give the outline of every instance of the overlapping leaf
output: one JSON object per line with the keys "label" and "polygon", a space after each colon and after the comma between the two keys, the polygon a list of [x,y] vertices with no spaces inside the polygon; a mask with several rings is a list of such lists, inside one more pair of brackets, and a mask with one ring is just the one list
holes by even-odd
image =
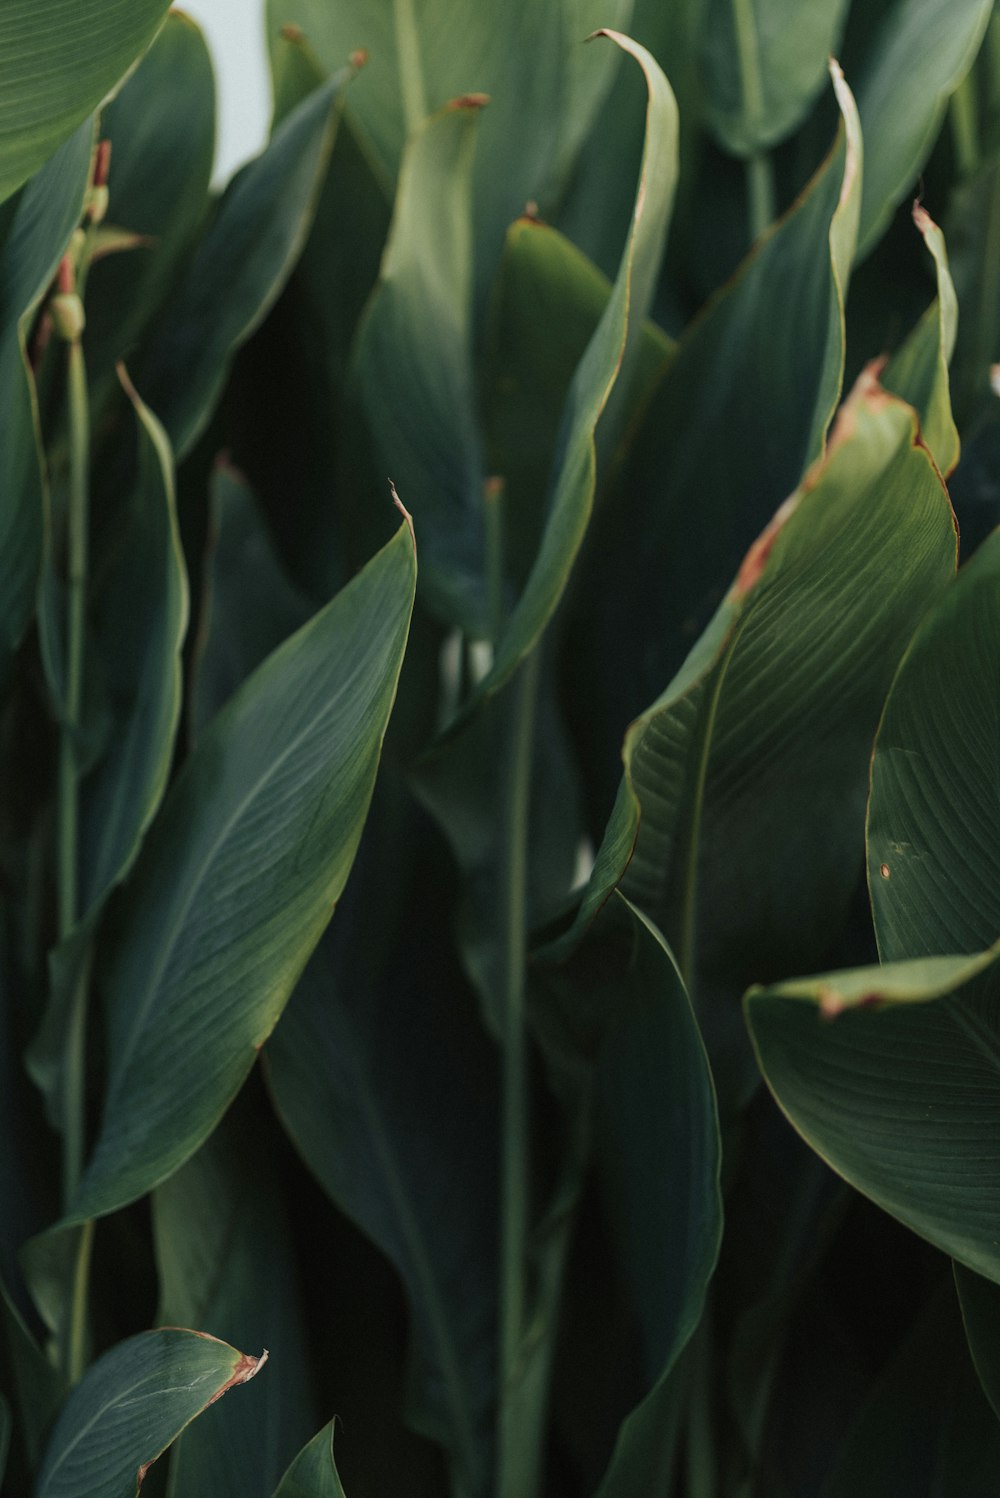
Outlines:
{"label": "overlapping leaf", "polygon": [[0,12],[0,201],[7,198],[38,169],[111,90],[151,41],[167,9],[166,0],[13,0],[7,0]]}
{"label": "overlapping leaf", "polygon": [[112,1211],[168,1177],[207,1136],[244,1080],[342,891],[364,822],[406,639],[416,573],[411,531],[406,523],[358,578],[262,665],[214,722],[176,783],[143,850],[122,916],[115,960],[106,981],[110,1030],[108,1083],[100,1134],[71,1213],[75,1221]]}
{"label": "overlapping leaf", "polygon": [[41,1498],[137,1498],[146,1471],[191,1421],[229,1390],[254,1378],[266,1358],[248,1355],[204,1333],[171,1327],[134,1336],[119,1344],[95,1363],[67,1400],[52,1433],[35,1492]]}

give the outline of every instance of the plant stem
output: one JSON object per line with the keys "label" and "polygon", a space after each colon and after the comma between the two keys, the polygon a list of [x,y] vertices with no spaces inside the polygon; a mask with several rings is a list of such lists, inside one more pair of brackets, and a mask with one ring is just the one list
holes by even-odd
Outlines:
{"label": "plant stem", "polygon": [[89,1276],[95,1228],[94,1219],[89,1219],[77,1227],[78,1239],[71,1292],[63,1365],[70,1387],[79,1382],[85,1372],[87,1361],[87,1309]]}
{"label": "plant stem", "polygon": [[533,1498],[532,1490],[523,1486],[523,1431],[512,1427],[508,1412],[520,1377],[527,1318],[527,1251],[530,1193],[529,1148],[529,1111],[524,979],[527,937],[527,857],[535,715],[540,659],[535,650],[522,666],[512,686],[510,731],[503,802],[504,822],[503,888],[505,937],[503,956],[502,1002],[501,1235],[499,1296],[500,1310],[500,1409],[498,1439],[498,1498]]}
{"label": "plant stem", "polygon": [[[754,18],[752,0],[732,0],[733,18],[744,107],[751,126],[759,125],[764,114],[764,99],[757,31]],[[775,214],[775,197],[772,162],[765,152],[757,152],[747,160],[747,179],[751,241],[757,241],[773,221]]]}
{"label": "plant stem", "polygon": [[425,119],[427,111],[419,41],[413,0],[393,0],[393,11],[400,70],[400,86],[406,132],[408,137],[412,136]]}
{"label": "plant stem", "polygon": [[505,483],[501,477],[490,477],[484,485],[484,506],[485,522],[487,598],[491,641],[496,650],[504,622],[504,571],[505,559],[504,536],[504,509]]}
{"label": "plant stem", "polygon": [[950,106],[950,117],[955,154],[960,180],[965,181],[974,175],[978,164],[978,101],[974,74],[970,70],[952,96]]}

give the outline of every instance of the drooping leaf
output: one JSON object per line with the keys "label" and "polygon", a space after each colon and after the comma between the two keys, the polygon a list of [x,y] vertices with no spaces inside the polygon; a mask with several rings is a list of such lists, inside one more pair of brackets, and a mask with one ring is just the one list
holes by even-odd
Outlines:
{"label": "drooping leaf", "polygon": [[860,256],[868,252],[882,235],[896,205],[912,190],[936,137],[949,98],[975,60],[992,8],[992,0],[896,0],[883,11],[880,24],[851,75],[867,149],[858,242]]}
{"label": "drooping leaf", "polygon": [[145,1472],[191,1421],[229,1390],[254,1378],[266,1359],[266,1353],[258,1357],[243,1353],[203,1332],[168,1328],[139,1334],[117,1345],[94,1364],[67,1400],[53,1430],[35,1492],[37,1498],[137,1498]]}
{"label": "drooping leaf", "polygon": [[955,1283],[970,1353],[984,1391],[996,1415],[1000,1419],[1000,1359],[998,1355],[997,1329],[1000,1325],[1000,1289],[996,1282],[985,1279],[957,1262],[954,1266]]}
{"label": "drooping leaf", "polygon": [[34,609],[41,555],[45,506],[34,385],[28,366],[26,340],[31,320],[57,270],[58,264],[82,215],[89,178],[94,126],[89,122],[81,127],[19,196],[0,256],[0,284],[4,288],[0,309],[0,494],[0,556],[2,563],[0,594],[0,682],[6,676],[11,656],[23,638]]}
{"label": "drooping leaf", "polygon": [[42,11],[33,0],[6,0],[0,15],[0,201],[6,199],[43,164],[113,88],[150,43],[167,9],[166,0],[52,0]]}
{"label": "drooping leaf", "polygon": [[356,381],[383,469],[392,476],[406,475],[407,494],[422,535],[422,586],[434,610],[472,635],[486,634],[482,580],[484,575],[483,466],[477,420],[472,358],[472,306],[471,171],[476,126],[483,98],[463,96],[431,117],[409,144],[400,171],[399,191],[377,287],[358,331],[354,360]]}
{"label": "drooping leaf", "polygon": [[942,474],[947,478],[956,467],[959,459],[959,438],[951,408],[948,368],[955,346],[958,322],[958,304],[948,267],[946,246],[941,231],[918,203],[913,210],[914,221],[934,259],[937,278],[937,297],[888,365],[882,377],[885,387],[915,407],[920,416],[922,437]]}
{"label": "drooping leaf", "polygon": [[702,54],[704,65],[706,120],[725,150],[740,157],[750,157],[778,143],[796,127],[823,87],[830,55],[837,55],[842,25],[847,8],[846,0],[819,0],[709,0],[703,14]]}
{"label": "drooping leaf", "polygon": [[[386,766],[344,906],[307,968],[265,1052],[267,1074],[280,1117],[307,1165],[335,1203],[374,1241],[398,1271],[407,1293],[414,1330],[409,1420],[448,1449],[459,1490],[481,1495],[490,1474],[496,1355],[496,1162],[498,1154],[495,1060],[450,949],[449,912],[436,895],[442,880],[440,847]],[[413,962],[412,930],[421,931],[421,960]]]}
{"label": "drooping leaf", "polygon": [[115,959],[105,984],[109,1017],[109,1070],[103,1117],[94,1152],[72,1207],[71,1221],[111,1212],[167,1178],[206,1138],[243,1082],[340,896],[360,837],[404,650],[413,594],[416,555],[407,523],[355,581],[262,664],[204,734],[148,836],[122,912]]}
{"label": "drooping leaf", "polygon": [[999,956],[996,947],[974,957],[931,957],[786,982],[749,991],[744,1005],[760,1067],[781,1108],[810,1145],[849,1182],[920,1235],[988,1279],[1000,1282],[1000,1161],[993,1146],[1000,1112]]}
{"label": "drooping leaf", "polygon": [[633,215],[612,294],[579,363],[563,409],[560,444],[552,465],[544,532],[531,572],[498,642],[491,671],[477,691],[477,700],[498,691],[538,642],[561,599],[589,522],[594,498],[596,471],[595,435],[600,421],[602,440],[607,441],[620,424],[644,349],[642,331],[659,271],[673,199],[677,169],[677,109],[670,87],[657,63],[646,50],[619,33],[603,33],[640,66],[647,86],[646,135]]}
{"label": "drooping leaf", "polygon": [[86,348],[92,405],[100,408],[106,395],[115,393],[114,367],[119,358],[131,362],[135,344],[161,306],[209,210],[209,186],[215,147],[215,88],[209,51],[198,27],[181,11],[171,11],[148,54],[101,116],[101,137],[111,141],[108,223],[139,237],[135,248],[96,260],[88,275]]}
{"label": "drooping leaf", "polygon": [[833,81],[844,122],[835,145],[802,196],[682,338],[677,353],[650,404],[613,497],[598,512],[579,572],[566,629],[565,675],[578,709],[571,721],[591,785],[591,831],[598,836],[616,790],[615,758],[625,727],[660,693],[706,625],[755,537],[821,451],[840,394],[844,357],[843,305],[853,252],[860,188],[861,140],[853,98],[837,72]]}
{"label": "drooping leaf", "polygon": [[291,1464],[274,1493],[274,1498],[347,1498],[337,1472],[334,1457],[334,1422],[331,1421],[308,1443]]}
{"label": "drooping leaf", "polygon": [[904,1492],[914,1498],[988,1498],[995,1490],[1000,1461],[1000,1428],[975,1381],[949,1285],[945,1285],[917,1320],[916,1325],[882,1373],[847,1438],[822,1493],[822,1498],[880,1498],[888,1492]]}
{"label": "drooping leaf", "polygon": [[166,428],[179,460],[188,453],[207,423],[224,384],[231,357],[266,314],[287,279],[305,242],[334,142],[342,88],[350,72],[342,72],[308,98],[279,126],[266,150],[234,176],[197,248],[136,374],[137,385]]}
{"label": "drooping leaf", "polygon": [[1000,736],[993,699],[983,685],[995,680],[1000,653],[997,606],[1000,595],[1000,532],[993,532],[924,619],[900,667],[885,708],[872,763],[872,786],[868,817],[868,873],[879,952],[885,961],[942,953],[975,953],[1000,937],[1000,891],[997,880],[997,758]]}
{"label": "drooping leaf", "polygon": [[171,1456],[168,1493],[176,1498],[232,1492],[251,1498],[268,1498],[288,1463],[315,1424],[296,1271],[282,1191],[271,1142],[253,1118],[232,1113],[185,1166],[152,1194],[153,1228],[161,1292],[158,1322],[167,1325],[203,1324],[237,1345],[267,1346],[277,1376],[259,1381],[238,1400],[229,1401],[182,1435]]}
{"label": "drooping leaf", "polygon": [[[806,953],[821,954],[845,917],[863,849],[863,811],[871,744],[892,672],[930,598],[945,588],[955,565],[954,521],[939,475],[916,440],[913,410],[887,395],[868,374],[845,405],[827,451],[750,549],[717,614],[666,691],[627,731],[623,751],[625,773],[582,909],[586,920],[616,882],[673,940],[684,972],[698,975],[699,995],[723,998],[718,1021],[724,1025],[739,992],[755,974],[785,970]],[[891,590],[875,584],[890,576]]]}

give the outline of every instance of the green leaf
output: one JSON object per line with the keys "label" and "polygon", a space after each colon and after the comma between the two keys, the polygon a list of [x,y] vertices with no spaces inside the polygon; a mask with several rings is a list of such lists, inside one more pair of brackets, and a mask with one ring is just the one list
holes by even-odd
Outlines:
{"label": "green leaf", "polygon": [[101,408],[105,397],[116,394],[115,363],[122,358],[132,360],[135,346],[171,288],[209,210],[209,186],[215,150],[215,85],[209,52],[199,28],[181,11],[171,11],[150,51],[101,116],[101,136],[111,141],[108,220],[122,230],[140,236],[138,245],[126,253],[108,255],[92,264],[87,280],[86,348],[92,408]]}
{"label": "green leaf", "polygon": [[709,621],[754,538],[821,451],[840,395],[844,360],[843,307],[852,258],[860,189],[861,143],[856,111],[850,92],[836,70],[832,78],[843,121],[833,148],[798,201],[688,329],[658,391],[654,394],[614,492],[595,517],[570,604],[563,665],[577,709],[573,729],[591,781],[591,829],[599,835],[616,790],[616,759],[624,729],[663,689]]}
{"label": "green leaf", "polygon": [[486,633],[482,580],[484,573],[483,476],[472,365],[471,300],[472,296],[471,169],[477,119],[484,99],[464,96],[431,117],[409,144],[400,171],[400,186],[377,287],[358,331],[354,360],[356,381],[381,464],[388,474],[402,478],[422,536],[422,587],[435,611],[475,636]]}
{"label": "green leaf", "polygon": [[1000,1419],[1000,1341],[997,1334],[1000,1329],[1000,1287],[994,1282],[983,1278],[956,1262],[954,1266],[955,1282],[970,1352],[983,1389],[996,1415]]}
{"label": "green leaf", "polygon": [[5,496],[0,515],[0,680],[6,676],[12,654],[21,642],[33,614],[41,559],[45,492],[40,461],[40,443],[34,383],[28,365],[26,341],[31,321],[55,274],[60,259],[82,214],[89,178],[94,125],[84,124],[19,196],[0,256],[0,284],[4,288],[0,311],[0,488]]}
{"label": "green leaf", "polygon": [[996,400],[990,384],[991,366],[1000,358],[1000,303],[996,288],[996,266],[1000,257],[1000,155],[988,159],[971,179],[954,190],[946,218],[952,270],[961,310],[953,366],[955,408],[963,429],[979,406],[995,407]]}
{"label": "green leaf", "polygon": [[93,621],[95,643],[106,674],[113,728],[109,752],[83,784],[81,856],[79,883],[81,909],[88,912],[98,906],[129,870],[166,789],[181,706],[181,651],[188,620],[187,578],[177,525],[172,450],[161,426],[122,373],[122,382],[136,416],[139,448],[135,483],[117,517],[114,553],[105,556]]}
{"label": "green leaf", "polygon": [[5,0],[0,17],[0,202],[8,197],[47,161],[78,125],[96,108],[152,40],[167,9],[166,0],[52,0],[40,11],[34,0]]}
{"label": "green leaf", "polygon": [[[490,1472],[496,1365],[496,1222],[498,1141],[495,1054],[477,1022],[473,1002],[451,953],[450,908],[439,899],[443,873],[439,846],[386,766],[343,907],[307,968],[265,1052],[267,1075],[279,1115],[306,1164],[334,1202],[380,1247],[404,1282],[413,1322],[413,1365],[407,1413],[413,1425],[442,1443],[450,1453],[458,1491],[482,1494]],[[420,961],[414,963],[411,932],[420,931]]]}
{"label": "green leaf", "polygon": [[708,0],[704,10],[702,48],[705,88],[705,119],[725,150],[740,157],[750,157],[776,144],[799,124],[823,87],[830,55],[837,54],[847,5],[846,0]]}
{"label": "green leaf", "polygon": [[650,53],[623,35],[602,32],[640,65],[648,88],[645,143],[632,220],[612,294],[579,364],[563,408],[562,439],[552,466],[545,529],[531,573],[497,645],[493,667],[477,693],[477,700],[498,690],[537,643],[562,596],[590,519],[596,480],[595,433],[601,421],[602,441],[619,426],[644,349],[642,330],[659,271],[674,192],[677,170],[677,109],[668,82]]}
{"label": "green leaf", "polygon": [[29,1465],[36,1470],[54,1416],[66,1392],[62,1378],[39,1347],[16,1306],[5,1283],[0,1278],[0,1346],[3,1352],[0,1363],[4,1376],[4,1385],[18,1416],[18,1431]]}
{"label": "green leaf", "polygon": [[4,1396],[0,1393],[0,1485],[4,1480],[9,1452],[12,1424],[12,1418],[9,1404]]}
{"label": "green leaf", "polygon": [[332,1420],[308,1443],[291,1464],[274,1494],[274,1498],[347,1498],[337,1472],[334,1457],[334,1423]]}
{"label": "green leaf", "polygon": [[286,1466],[316,1423],[308,1376],[304,1320],[297,1292],[298,1278],[273,1142],[248,1111],[236,1109],[183,1167],[152,1194],[153,1230],[161,1293],[158,1321],[166,1325],[207,1325],[236,1345],[266,1346],[275,1362],[276,1377],[263,1379],[238,1400],[225,1402],[181,1437],[171,1456],[168,1495],[240,1493],[241,1498],[268,1498]]}
{"label": "green leaf", "polygon": [[408,143],[430,115],[450,101],[473,92],[489,94],[492,104],[484,120],[476,170],[474,215],[481,289],[488,286],[507,226],[532,199],[546,211],[557,203],[571,161],[614,75],[615,58],[580,45],[596,25],[628,26],[631,0],[599,5],[593,0],[506,0],[489,10],[455,5],[454,0],[404,0],[353,0],[331,8],[324,0],[269,0],[267,14],[273,64],[279,64],[281,26],[299,27],[328,71],[340,66],[353,49],[364,48],[370,59],[347,106],[363,143],[387,182],[393,182]]}
{"label": "green leaf", "polygon": [[882,1373],[846,1440],[829,1479],[822,1489],[822,1498],[880,1498],[889,1493],[905,1493],[908,1498],[988,1498],[995,1492],[1000,1460],[1000,1429],[978,1387],[961,1336],[961,1328],[948,1285],[933,1299]]}
{"label": "green leaf", "polygon": [[934,259],[938,291],[937,297],[885,369],[882,379],[885,387],[916,408],[920,416],[922,437],[943,476],[947,478],[958,464],[960,443],[951,407],[948,368],[955,346],[958,322],[958,304],[948,267],[946,246],[941,231],[919,204],[914,204],[914,221]]}
{"label": "green leaf", "polygon": [[864,800],[872,741],[892,672],[929,600],[946,587],[954,566],[956,541],[952,514],[938,473],[916,441],[915,414],[885,393],[868,374],[844,406],[828,450],[750,549],[718,613],[667,690],[628,730],[623,747],[625,774],[580,916],[587,920],[616,882],[674,941],[683,972],[698,975],[700,993],[732,1000],[756,973],[786,970],[805,954],[821,954],[845,918],[862,849]]}
{"label": "green leaf", "polygon": [[334,142],[342,87],[350,71],[340,73],[302,103],[278,128],[266,150],[239,172],[226,189],[210,225],[199,242],[137,375],[137,384],[167,430],[179,460],[188,453],[206,425],[223,388],[231,357],[266,315],[293,268],[307,236]]}
{"label": "green leaf", "polygon": [[174,1328],[142,1333],[117,1345],[94,1364],[68,1398],[52,1433],[35,1494],[40,1498],[137,1498],[146,1471],[186,1426],[227,1391],[252,1379],[267,1358],[247,1355],[205,1333]]}
{"label": "green leaf", "polygon": [[992,1146],[1000,1110],[1000,1006],[998,996],[1000,950],[994,948],[975,957],[931,957],[786,982],[748,992],[744,1009],[761,1069],[780,1106],[811,1147],[854,1186],[924,1238],[989,1279],[1000,1281],[1000,1172]]}
{"label": "green leaf", "polygon": [[997,762],[1000,738],[993,702],[983,684],[996,679],[1000,650],[997,610],[1000,599],[1000,532],[993,532],[924,619],[902,663],[888,699],[875,748],[868,819],[868,873],[879,952],[885,961],[944,952],[976,953],[1000,937],[1000,893],[998,857]]}
{"label": "green leaf", "polygon": [[858,245],[858,255],[865,255],[881,237],[896,206],[912,188],[937,136],[948,100],[973,63],[992,10],[992,0],[898,0],[886,9],[876,34],[851,74],[867,148]]}
{"label": "green leaf", "polygon": [[78,1221],[115,1210],[169,1177],[207,1137],[246,1077],[344,888],[363,825],[405,645],[415,581],[415,554],[407,523],[362,574],[261,666],[214,721],[176,782],[144,846],[121,913],[117,949],[105,983],[109,1022],[108,1079],[100,1134],[68,1219]]}

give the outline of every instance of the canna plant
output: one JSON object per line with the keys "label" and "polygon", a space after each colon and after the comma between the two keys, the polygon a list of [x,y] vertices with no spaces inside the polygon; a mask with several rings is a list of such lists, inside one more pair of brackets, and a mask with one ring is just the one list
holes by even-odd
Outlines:
{"label": "canna plant", "polygon": [[1000,1479],[1000,541],[1000,263],[1000,24],[988,0],[501,0],[267,0],[274,119],[266,148],[216,191],[213,67],[198,27],[160,0],[0,0],[0,1487],[14,1498],[384,1498],[867,1498],[995,1495]]}

